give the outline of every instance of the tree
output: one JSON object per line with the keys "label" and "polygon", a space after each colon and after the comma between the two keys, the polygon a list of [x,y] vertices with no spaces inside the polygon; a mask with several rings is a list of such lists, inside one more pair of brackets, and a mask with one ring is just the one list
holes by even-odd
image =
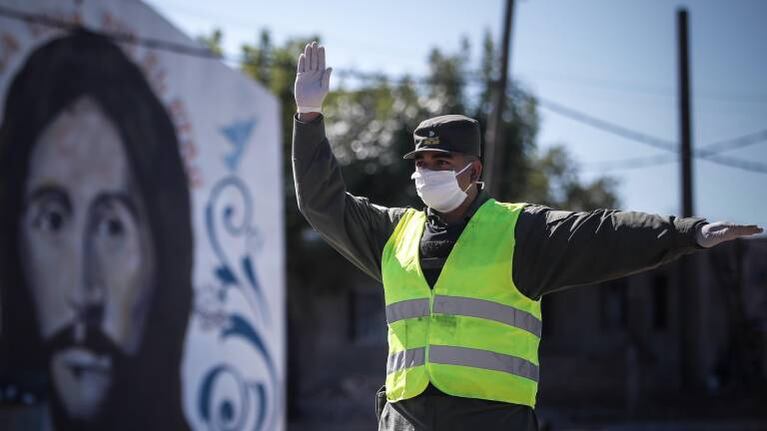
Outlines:
{"label": "tree", "polygon": [[[327,134],[342,168],[349,192],[367,196],[374,202],[389,206],[421,206],[410,179],[412,163],[403,161],[400,156],[412,148],[412,132],[421,120],[433,116],[451,113],[465,113],[477,119],[484,130],[492,107],[490,101],[492,81],[496,75],[499,55],[490,34],[486,31],[482,44],[482,53],[478,72],[470,71],[471,46],[466,38],[462,38],[458,52],[448,54],[434,47],[427,58],[429,74],[421,79],[406,76],[395,81],[383,75],[367,76],[349,90],[343,83],[328,95],[324,108],[328,119]],[[517,82],[512,82],[507,93],[507,110],[503,118],[506,153],[505,168],[498,178],[502,183],[500,200],[536,202],[567,209],[581,210],[617,206],[616,180],[604,176],[584,185],[579,179],[577,166],[561,145],[539,154],[537,148],[538,117],[536,99]],[[333,265],[348,268],[311,230],[297,209],[290,161],[294,108],[293,89],[297,57],[307,42],[321,39],[317,36],[290,39],[275,47],[267,30],[262,30],[255,44],[242,45],[242,71],[271,90],[281,102],[284,169],[285,211],[289,285],[342,286],[345,270],[337,270]],[[222,33],[216,29],[211,36],[199,38],[215,52],[221,52]]]}
{"label": "tree", "polygon": [[223,56],[223,49],[221,45],[223,37],[223,33],[220,29],[216,29],[209,35],[202,35],[197,37],[198,42],[199,42],[206,47],[215,55],[221,57]]}
{"label": "tree", "polygon": [[619,204],[616,190],[618,183],[613,177],[600,177],[589,183],[584,184],[579,177],[577,166],[563,145],[556,145],[537,155],[530,161],[531,167],[527,182],[527,187],[522,198],[523,201],[534,202],[558,208],[566,208],[572,210],[587,210],[597,208],[616,208]]}
{"label": "tree", "polygon": [[[424,78],[406,77],[391,79],[383,75],[367,76],[350,89],[342,79],[325,101],[326,130],[334,152],[341,165],[348,191],[366,196],[373,202],[388,206],[407,206],[422,207],[410,178],[414,165],[401,159],[413,146],[412,132],[423,118],[450,113],[464,113],[477,119],[484,130],[491,108],[490,91],[498,56],[490,35],[486,32],[478,74],[470,70],[470,42],[464,38],[457,53],[446,53],[436,48],[432,49],[427,60],[430,72]],[[288,305],[289,349],[297,348],[295,339],[304,329],[297,330],[296,326],[311,325],[317,312],[314,302],[320,294],[339,294],[350,288],[355,271],[313,231],[298,211],[292,175],[291,146],[294,111],[293,87],[297,57],[307,43],[320,37],[293,38],[278,46],[273,45],[269,32],[264,29],[255,44],[242,45],[242,71],[269,89],[280,100],[283,155],[287,290]],[[504,183],[499,200],[538,202],[565,208],[584,209],[617,205],[614,179],[602,178],[585,185],[579,181],[576,166],[562,147],[555,147],[539,156],[536,145],[538,118],[535,99],[516,82],[509,86],[503,125],[507,145],[505,169],[499,177]],[[211,36],[199,38],[215,52],[221,53],[221,31],[215,31]],[[300,367],[289,364],[289,378],[294,379]],[[290,413],[294,412],[295,395],[289,395]],[[296,390],[297,384],[288,384],[289,390]]]}

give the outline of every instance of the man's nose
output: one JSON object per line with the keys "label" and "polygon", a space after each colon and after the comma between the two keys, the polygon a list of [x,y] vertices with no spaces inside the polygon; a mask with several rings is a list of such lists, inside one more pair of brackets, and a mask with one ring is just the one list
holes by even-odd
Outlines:
{"label": "man's nose", "polygon": [[75,289],[70,302],[75,311],[78,321],[87,325],[98,325],[102,322],[104,306],[103,290],[97,287],[82,286]]}
{"label": "man's nose", "polygon": [[90,325],[98,325],[102,322],[105,299],[105,290],[99,281],[96,263],[92,261],[94,257],[92,254],[85,252],[82,256],[80,264],[80,276],[76,286],[74,286],[70,295],[70,302],[76,313],[78,322]]}

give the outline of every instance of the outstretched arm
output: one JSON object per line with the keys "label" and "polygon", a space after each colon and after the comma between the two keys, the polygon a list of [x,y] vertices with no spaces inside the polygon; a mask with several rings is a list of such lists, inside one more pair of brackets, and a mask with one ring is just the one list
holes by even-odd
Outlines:
{"label": "outstretched arm", "polygon": [[530,205],[523,210],[516,227],[516,237],[517,245],[514,258],[513,275],[514,282],[523,293],[533,298],[571,286],[596,283],[650,269],[671,261],[685,254],[742,236],[762,232],[757,226],[745,226],[717,223],[709,224],[702,218],[681,218],[637,212],[601,209],[593,211],[576,212],[555,210],[541,205]]}
{"label": "outstretched arm", "polygon": [[328,92],[331,68],[325,68],[325,49],[313,41],[299,57],[297,74],[294,91],[298,112],[294,121],[293,140],[293,172],[299,209],[312,227],[333,247],[358,267],[373,277],[380,280],[380,261],[383,248],[404,210],[397,208],[386,208],[372,204],[365,198],[353,196],[347,192],[338,163],[333,154],[325,134],[324,120],[321,114],[322,103]]}

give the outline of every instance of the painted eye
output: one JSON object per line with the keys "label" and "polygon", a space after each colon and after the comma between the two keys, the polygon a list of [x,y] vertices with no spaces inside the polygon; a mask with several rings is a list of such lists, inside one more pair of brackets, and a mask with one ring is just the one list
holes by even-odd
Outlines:
{"label": "painted eye", "polygon": [[95,240],[101,242],[104,246],[109,247],[114,251],[127,244],[130,239],[134,238],[137,226],[132,205],[127,198],[119,194],[113,194],[100,197],[94,207],[90,217],[90,228]]}
{"label": "painted eye", "polygon": [[32,221],[32,225],[34,228],[44,232],[53,233],[58,233],[63,229],[67,215],[66,209],[58,203],[54,201],[48,201],[41,205],[34,217]]}
{"label": "painted eye", "polygon": [[106,222],[106,230],[110,236],[116,236],[121,235],[124,231],[124,226],[121,220],[117,219],[111,219]]}
{"label": "painted eye", "polygon": [[49,210],[45,210],[36,218],[35,223],[35,228],[45,231],[55,233],[60,231],[64,223],[64,215],[60,211],[53,209]]}
{"label": "painted eye", "polygon": [[125,231],[125,225],[122,220],[115,216],[107,216],[98,223],[97,227],[97,231],[100,236],[109,237],[119,237],[123,235]]}

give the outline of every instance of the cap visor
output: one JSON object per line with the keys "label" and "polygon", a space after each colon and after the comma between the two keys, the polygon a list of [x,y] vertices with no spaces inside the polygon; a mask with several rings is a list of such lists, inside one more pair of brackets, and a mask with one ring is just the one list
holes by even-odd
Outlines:
{"label": "cap visor", "polygon": [[430,148],[422,148],[410,152],[404,155],[402,159],[414,159],[415,157],[418,153],[429,152],[451,153],[451,151],[442,149]]}

